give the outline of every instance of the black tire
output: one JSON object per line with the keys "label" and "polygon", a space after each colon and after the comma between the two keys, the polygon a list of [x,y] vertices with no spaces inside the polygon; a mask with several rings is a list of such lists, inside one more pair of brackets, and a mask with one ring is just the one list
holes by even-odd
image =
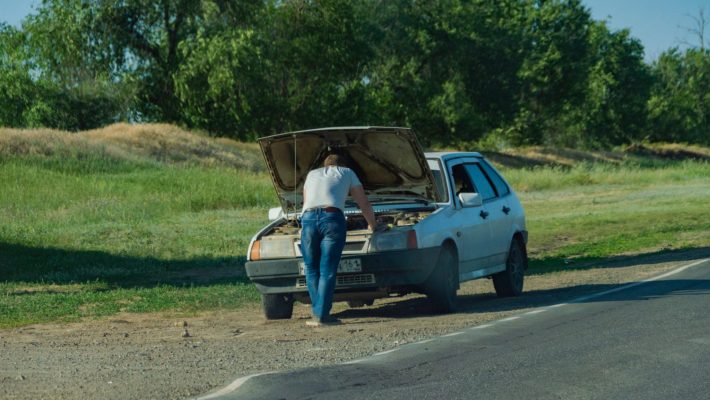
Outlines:
{"label": "black tire", "polygon": [[371,306],[375,303],[373,299],[369,299],[367,300],[348,300],[347,303],[350,308],[361,308],[367,306]]}
{"label": "black tire", "polygon": [[290,319],[292,316],[294,300],[292,294],[262,294],[262,303],[264,314],[267,320]]}
{"label": "black tire", "polygon": [[433,304],[436,312],[441,313],[450,313],[455,311],[457,307],[457,296],[456,292],[459,286],[458,275],[458,261],[455,251],[446,245],[441,250],[436,266],[426,284],[426,294]]}
{"label": "black tire", "polygon": [[517,238],[512,241],[506,263],[506,270],[493,275],[493,282],[496,293],[499,297],[513,297],[521,295],[523,291],[524,279],[524,273],[527,266],[527,258],[525,246],[523,242]]}

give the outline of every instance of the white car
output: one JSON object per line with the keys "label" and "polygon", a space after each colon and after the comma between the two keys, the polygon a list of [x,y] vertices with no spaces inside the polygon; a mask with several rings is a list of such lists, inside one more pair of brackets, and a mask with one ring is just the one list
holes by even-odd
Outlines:
{"label": "white car", "polygon": [[308,171],[321,166],[326,155],[333,151],[345,156],[361,181],[378,219],[391,227],[386,232],[374,233],[368,230],[366,221],[353,201],[346,201],[347,239],[338,271],[334,301],[346,301],[353,307],[373,304],[375,299],[417,292],[427,294],[438,312],[450,312],[456,309],[456,293],[461,282],[491,276],[498,296],[516,296],[522,293],[525,270],[527,266],[527,233],[523,208],[511,187],[478,152],[451,152],[423,153],[414,133],[407,128],[387,127],[336,127],[287,133],[261,138],[259,142],[282,207],[270,211],[271,222],[252,238],[247,254],[246,273],[261,293],[264,312],[267,319],[291,318],[294,301],[309,302],[300,247],[299,219],[302,206],[302,188]]}

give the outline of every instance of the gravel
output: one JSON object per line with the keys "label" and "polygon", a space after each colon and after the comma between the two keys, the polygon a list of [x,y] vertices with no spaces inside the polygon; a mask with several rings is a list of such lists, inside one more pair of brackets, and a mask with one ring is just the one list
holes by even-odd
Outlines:
{"label": "gravel", "polygon": [[607,289],[611,286],[639,280],[671,269],[692,259],[708,255],[691,252],[636,258],[624,258],[597,268],[583,270],[571,263],[568,270],[557,273],[526,277],[525,295],[518,298],[496,298],[490,280],[480,280],[463,284],[460,292],[460,312],[447,315],[435,315],[424,297],[415,295],[379,301],[368,307],[348,309],[343,302],[335,305],[334,312],[344,323],[337,326],[314,328],[304,326],[310,316],[308,306],[296,303],[292,320],[265,321],[257,305],[237,310],[202,314],[195,316],[160,314],[123,314],[100,320],[88,320],[80,323],[35,325],[0,331],[0,399],[63,399],[86,398],[121,399],[178,399],[193,398],[225,386],[239,377],[254,373],[339,363],[364,357],[408,343],[455,331],[537,307],[556,303]]}

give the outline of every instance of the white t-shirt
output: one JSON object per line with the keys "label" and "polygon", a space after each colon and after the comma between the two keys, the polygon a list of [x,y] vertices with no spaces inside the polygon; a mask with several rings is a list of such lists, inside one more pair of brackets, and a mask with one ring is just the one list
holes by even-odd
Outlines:
{"label": "white t-shirt", "polygon": [[329,166],[316,169],[309,172],[304,185],[304,190],[305,200],[303,206],[303,211],[311,208],[322,207],[336,207],[344,211],[346,197],[350,191],[351,187],[362,185],[356,174],[350,169],[346,167],[334,166]]}

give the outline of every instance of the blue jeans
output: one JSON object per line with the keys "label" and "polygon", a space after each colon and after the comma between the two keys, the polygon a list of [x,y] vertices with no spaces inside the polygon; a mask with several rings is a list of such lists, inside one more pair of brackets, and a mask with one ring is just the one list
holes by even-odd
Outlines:
{"label": "blue jeans", "polygon": [[346,221],[342,212],[327,212],[321,209],[307,211],[302,215],[301,250],[305,266],[306,281],[312,305],[312,311],[315,318],[322,319],[330,314],[336,281],[337,269],[346,240]]}

